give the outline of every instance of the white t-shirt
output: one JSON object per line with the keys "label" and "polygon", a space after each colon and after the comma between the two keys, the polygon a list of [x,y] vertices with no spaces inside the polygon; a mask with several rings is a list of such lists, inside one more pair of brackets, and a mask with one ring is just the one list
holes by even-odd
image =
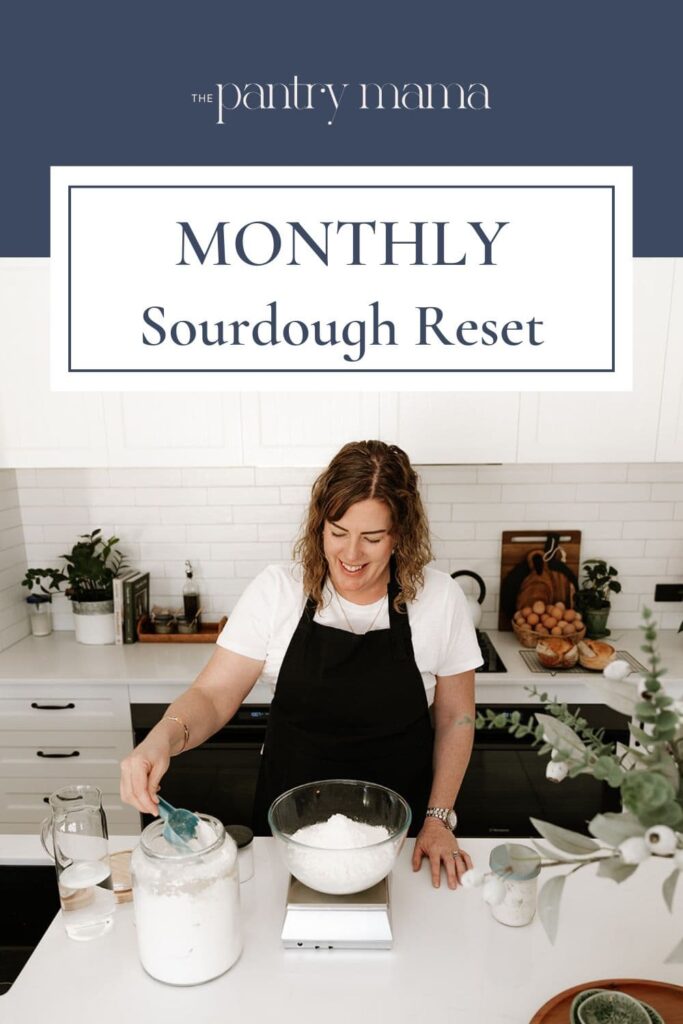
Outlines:
{"label": "white t-shirt", "polygon": [[[265,661],[260,680],[270,685],[274,692],[282,661],[306,604],[300,567],[273,565],[262,571],[246,588],[217,640],[220,646],[247,657]],[[424,571],[424,586],[415,601],[406,604],[416,664],[422,675],[429,705],[433,702],[437,676],[455,675],[480,666],[483,662],[465,596],[458,584],[446,573],[427,566]],[[355,633],[389,628],[388,597],[369,605],[360,605],[347,601],[336,594],[328,579],[325,587],[323,608],[314,615],[314,622],[349,631],[349,621]]]}

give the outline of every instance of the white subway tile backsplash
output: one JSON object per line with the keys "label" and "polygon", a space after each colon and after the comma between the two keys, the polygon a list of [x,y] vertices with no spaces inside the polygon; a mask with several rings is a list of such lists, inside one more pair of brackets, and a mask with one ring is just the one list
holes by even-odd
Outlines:
{"label": "white subway tile backsplash", "polygon": [[[229,524],[194,524],[186,526],[186,533],[188,541],[212,542],[256,542],[259,538],[256,524]],[[172,528],[177,530],[177,526]]]}
{"label": "white subway tile backsplash", "polygon": [[[27,564],[52,564],[82,534],[100,526],[106,535],[116,534],[131,566],[150,571],[153,602],[180,605],[185,558],[193,560],[206,618],[229,612],[250,580],[270,563],[288,563],[303,520],[312,483],[322,468],[196,467],[186,466],[150,469],[33,469],[0,471],[0,649],[29,631],[20,579]],[[622,465],[434,465],[417,467],[431,528],[437,567],[449,572],[466,567],[480,573],[488,583],[483,622],[486,629],[497,625],[501,533],[507,529],[580,528],[583,534],[582,557],[604,557],[618,568],[623,591],[614,597],[611,622],[617,629],[639,624],[642,606],[651,607],[661,624],[683,619],[683,605],[653,603],[655,583],[683,580],[683,463]],[[70,606],[65,602],[57,625],[71,626]]]}
{"label": "white subway tile backsplash", "polygon": [[427,484],[426,491],[426,499],[428,503],[438,502],[469,503],[498,502],[502,501],[501,485],[489,484]]}
{"label": "white subway tile backsplash", "polygon": [[323,467],[313,468],[267,467],[257,467],[254,471],[254,483],[259,486],[268,485],[284,486],[291,485],[305,485],[310,487],[321,471]]}
{"label": "white subway tile backsplash", "polygon": [[604,503],[608,502],[647,501],[650,497],[651,485],[647,483],[596,483],[578,484],[576,490],[576,499],[580,501]]}
{"label": "white subway tile backsplash", "polygon": [[303,502],[301,506],[293,505],[269,505],[257,506],[253,505],[237,506],[232,510],[233,520],[237,522],[262,523],[281,523],[300,524],[304,513],[304,507]]}
{"label": "white subway tile backsplash", "polygon": [[634,482],[647,481],[655,483],[668,481],[683,482],[683,463],[665,463],[651,464],[635,464],[627,466],[627,479]]}
{"label": "white subway tile backsplash", "polygon": [[529,483],[519,484],[502,484],[501,499],[504,502],[532,503],[536,502],[559,503],[570,503],[576,501],[577,484],[555,483],[548,484],[544,483],[536,484]]}
{"label": "white subway tile backsplash", "polygon": [[[463,522],[474,521],[495,521],[503,524],[500,529],[526,529],[526,506],[522,504],[502,503],[498,501],[493,501],[487,504],[475,502],[471,504],[453,503],[451,517],[453,521]],[[427,501],[427,511],[429,514],[431,507],[431,502]]]}
{"label": "white subway tile backsplash", "polygon": [[562,483],[615,482],[626,481],[628,467],[624,464],[573,464],[559,463],[552,466],[552,480]]}
{"label": "white subway tile backsplash", "polygon": [[600,507],[600,513],[599,518],[627,521],[640,520],[645,521],[649,520],[670,519],[675,517],[673,502],[659,502],[649,501],[647,502],[621,502],[613,504],[607,503]]}
{"label": "white subway tile backsplash", "polygon": [[584,521],[598,520],[600,507],[597,503],[576,501],[557,504],[546,502],[530,503],[525,508],[525,513],[528,520],[539,521],[546,521],[548,527],[581,528]]}
{"label": "white subway tile backsplash", "polygon": [[552,479],[553,467],[549,465],[521,464],[519,465],[507,465],[483,466],[477,467],[477,481],[481,483],[511,483],[515,484],[530,483],[541,483],[548,482]]}
{"label": "white subway tile backsplash", "polygon": [[232,486],[246,486],[253,485],[255,481],[255,470],[251,467],[199,467],[182,469],[182,484],[190,487],[197,486],[215,487]]}
{"label": "white subway tile backsplash", "polygon": [[653,501],[671,501],[678,502],[683,501],[683,481],[679,482],[653,483],[651,486],[651,496]]}
{"label": "white subway tile backsplash", "polygon": [[203,505],[207,503],[207,489],[196,487],[155,487],[143,488],[135,488],[133,503],[139,506],[188,506]]}
{"label": "white subway tile backsplash", "polygon": [[636,537],[644,537],[648,539],[667,538],[678,539],[683,538],[683,520],[676,520],[672,519],[640,522],[634,520],[623,524],[623,538]]}
{"label": "white subway tile backsplash", "polygon": [[[275,487],[225,486],[227,487],[209,487],[207,500],[209,505],[239,506],[240,505],[277,504],[280,497],[279,489]],[[310,493],[310,489],[301,488],[301,490]]]}
{"label": "white subway tile backsplash", "polygon": [[168,467],[148,468],[133,467],[129,468],[112,468],[108,469],[109,477],[108,483],[113,487],[120,488],[155,487],[180,487],[185,483],[182,469],[175,467]]}
{"label": "white subway tile backsplash", "polygon": [[430,484],[462,484],[466,483],[475,484],[479,479],[477,466],[447,465],[430,465],[419,468],[418,474],[421,487]]}

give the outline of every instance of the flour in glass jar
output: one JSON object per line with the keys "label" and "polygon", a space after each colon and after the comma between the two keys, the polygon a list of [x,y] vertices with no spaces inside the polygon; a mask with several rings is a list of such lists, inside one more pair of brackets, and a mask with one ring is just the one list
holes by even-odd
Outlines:
{"label": "flour in glass jar", "polygon": [[[195,840],[191,840],[187,851],[168,843],[161,832],[164,823],[154,823],[148,828],[153,831],[146,845],[152,856],[145,852],[143,843],[133,853],[133,887],[139,955],[144,968],[154,978],[171,984],[192,985],[212,979],[225,972],[239,957],[242,947],[240,920],[237,851],[234,843],[215,819],[200,820]],[[216,841],[221,835],[224,841],[216,848]]]}

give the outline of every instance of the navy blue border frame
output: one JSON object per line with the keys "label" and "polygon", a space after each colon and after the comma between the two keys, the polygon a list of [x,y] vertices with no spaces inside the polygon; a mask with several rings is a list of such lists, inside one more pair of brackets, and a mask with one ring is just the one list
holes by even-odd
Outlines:
{"label": "navy blue border frame", "polygon": [[[299,185],[270,183],[245,185],[131,184],[104,184],[68,185],[68,373],[231,373],[235,374],[252,373],[392,373],[566,373],[612,373],[616,372],[615,357],[616,332],[615,315],[615,185],[568,184],[512,185],[500,183],[494,185],[480,184],[338,184],[315,184]],[[610,368],[544,368],[518,369],[488,368],[484,369],[466,368],[417,368],[377,369],[352,366],[323,369],[248,369],[215,367],[210,369],[190,368],[77,368],[72,365],[71,335],[72,285],[72,192],[81,189],[163,189],[167,188],[218,189],[268,189],[272,188],[291,189],[433,189],[495,189],[499,188],[520,189],[579,189],[608,190],[611,194],[611,318],[612,322],[611,355],[612,359]]]}

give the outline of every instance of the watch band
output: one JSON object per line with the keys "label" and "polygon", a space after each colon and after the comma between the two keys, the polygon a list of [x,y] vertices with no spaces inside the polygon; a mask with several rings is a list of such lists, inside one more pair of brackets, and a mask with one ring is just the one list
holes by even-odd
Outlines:
{"label": "watch band", "polygon": [[455,829],[457,822],[457,817],[453,808],[433,807],[428,807],[426,813],[426,817],[432,817],[438,819],[445,827],[451,831]]}

